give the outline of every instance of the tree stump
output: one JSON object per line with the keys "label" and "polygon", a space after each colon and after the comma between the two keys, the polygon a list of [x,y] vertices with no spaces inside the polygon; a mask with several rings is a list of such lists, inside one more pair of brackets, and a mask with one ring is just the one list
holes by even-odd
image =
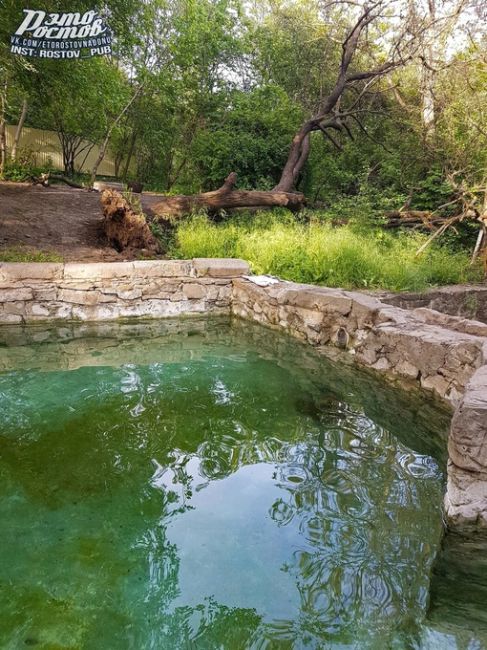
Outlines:
{"label": "tree stump", "polygon": [[152,233],[143,214],[136,212],[128,200],[118,192],[114,190],[107,189],[102,192],[101,199],[104,217],[104,231],[111,245],[120,252],[125,251],[133,251],[144,249],[151,253],[160,253],[160,245]]}

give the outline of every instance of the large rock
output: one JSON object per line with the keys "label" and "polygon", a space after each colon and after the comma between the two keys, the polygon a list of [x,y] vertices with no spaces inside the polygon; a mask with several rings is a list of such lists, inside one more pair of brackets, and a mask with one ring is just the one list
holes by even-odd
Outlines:
{"label": "large rock", "polygon": [[195,258],[193,261],[193,266],[197,277],[229,278],[238,277],[249,273],[249,264],[243,260],[238,259],[214,258]]}
{"label": "large rock", "polygon": [[447,487],[444,503],[448,527],[465,533],[487,529],[487,473],[472,472],[458,467],[449,460]]}
{"label": "large rock", "polygon": [[453,417],[449,441],[449,454],[452,461],[457,467],[468,470],[487,473],[487,364],[477,370],[468,383],[463,397]]}
{"label": "large rock", "polygon": [[0,285],[3,287],[8,287],[19,281],[32,280],[57,281],[62,279],[64,265],[61,263],[0,263]]}
{"label": "large rock", "polygon": [[68,281],[74,280],[78,281],[83,280],[97,281],[102,280],[110,280],[116,278],[126,278],[134,276],[134,268],[132,262],[109,262],[105,263],[65,263],[63,278]]}

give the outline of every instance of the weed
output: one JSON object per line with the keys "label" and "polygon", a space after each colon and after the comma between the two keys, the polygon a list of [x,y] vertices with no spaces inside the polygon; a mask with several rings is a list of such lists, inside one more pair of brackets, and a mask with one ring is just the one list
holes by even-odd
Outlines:
{"label": "weed", "polygon": [[470,267],[468,254],[433,244],[418,258],[415,253],[425,239],[425,235],[406,233],[392,235],[379,229],[360,231],[350,226],[334,227],[328,223],[311,220],[309,224],[298,223],[285,215],[260,212],[251,220],[241,217],[218,224],[211,223],[207,218],[199,216],[179,224],[171,252],[173,257],[185,258],[200,257],[239,257],[248,260],[254,272],[271,274],[290,280],[348,288],[404,290],[419,290],[432,286],[480,280],[482,273],[480,266]]}

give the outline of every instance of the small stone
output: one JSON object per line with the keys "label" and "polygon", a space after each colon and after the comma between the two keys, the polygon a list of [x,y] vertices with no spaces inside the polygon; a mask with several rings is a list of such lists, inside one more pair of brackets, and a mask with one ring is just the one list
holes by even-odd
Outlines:
{"label": "small stone", "polygon": [[391,368],[391,364],[390,363],[385,357],[381,357],[372,365],[372,369],[373,368],[380,371],[386,371],[390,369]]}
{"label": "small stone", "polygon": [[8,302],[23,301],[25,300],[28,301],[33,299],[33,293],[32,289],[28,288],[13,288],[11,289],[0,289],[0,303]]}
{"label": "small stone", "polygon": [[205,286],[195,283],[189,284],[184,284],[182,288],[183,294],[189,299],[203,299],[206,295],[206,290]]}
{"label": "small stone", "polygon": [[61,263],[0,263],[0,281],[11,283],[19,281],[34,279],[51,280],[58,280],[62,279],[64,265]]}
{"label": "small stone", "polygon": [[142,290],[140,289],[133,289],[131,290],[126,290],[118,291],[117,294],[120,299],[127,300],[134,300],[140,298],[142,295]]}
{"label": "small stone", "polygon": [[50,313],[49,309],[45,306],[41,304],[37,304],[35,303],[31,305],[30,306],[30,310],[33,316],[37,316],[48,317]]}
{"label": "small stone", "polygon": [[95,305],[99,300],[100,294],[96,291],[80,291],[72,289],[61,289],[59,293],[59,301],[83,305]]}
{"label": "small stone", "polygon": [[420,373],[418,368],[406,360],[405,360],[398,363],[395,367],[395,371],[399,374],[403,376],[409,377],[413,379],[417,379]]}
{"label": "small stone", "polygon": [[336,337],[336,346],[342,349],[346,349],[348,346],[350,338],[348,333],[345,328],[341,327],[337,330]]}
{"label": "small stone", "polygon": [[432,376],[422,377],[420,381],[422,388],[433,391],[442,397],[446,397],[449,387],[449,382],[439,375],[437,374]]}

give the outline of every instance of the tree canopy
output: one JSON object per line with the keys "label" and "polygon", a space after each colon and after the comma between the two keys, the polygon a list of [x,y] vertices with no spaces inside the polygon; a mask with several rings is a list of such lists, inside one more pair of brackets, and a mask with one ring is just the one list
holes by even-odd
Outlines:
{"label": "tree canopy", "polygon": [[[1,111],[3,123],[17,124],[25,103],[27,125],[58,131],[64,149],[66,173],[74,173],[83,159],[86,143],[111,146],[120,178],[134,177],[157,191],[190,193],[218,188],[231,171],[242,188],[302,190],[310,203],[329,205],[348,198],[368,196],[387,206],[392,199],[398,209],[404,201],[419,209],[434,209],[446,202],[460,186],[479,193],[486,185],[487,126],[485,116],[487,73],[485,55],[485,6],[474,0],[381,0],[366,5],[345,0],[277,0],[251,3],[238,0],[107,0],[96,5],[114,32],[113,56],[74,61],[28,59],[9,53],[9,40],[29,3],[22,0],[0,0]],[[62,1],[37,2],[38,9],[77,11],[93,8],[90,0]],[[289,149],[298,133],[300,137],[293,160]],[[286,168],[290,170],[289,182],[283,181]]]}

